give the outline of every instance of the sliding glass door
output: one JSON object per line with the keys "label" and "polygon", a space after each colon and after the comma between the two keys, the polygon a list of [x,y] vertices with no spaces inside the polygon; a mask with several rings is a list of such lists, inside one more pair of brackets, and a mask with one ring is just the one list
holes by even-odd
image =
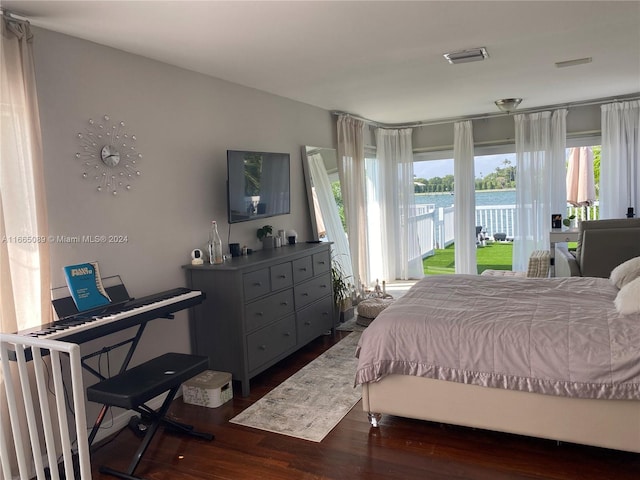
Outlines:
{"label": "sliding glass door", "polygon": [[448,158],[429,160],[419,160],[419,155],[414,163],[414,187],[416,202],[416,222],[423,241],[421,242],[424,273],[428,275],[439,274],[450,274],[455,273],[454,251],[455,245],[454,230],[455,190],[453,158]]}
{"label": "sliding glass door", "polygon": [[[486,269],[511,269],[514,212],[515,206],[515,154],[511,152],[506,153],[479,155],[475,157],[476,192],[475,196],[476,258],[479,274]],[[430,216],[433,230],[433,240],[432,249],[424,252],[424,274],[455,274],[455,235],[453,226],[456,204],[453,158],[427,159],[438,154],[417,154],[414,162],[416,203],[424,209],[424,214]],[[443,157],[451,152],[441,152]]]}

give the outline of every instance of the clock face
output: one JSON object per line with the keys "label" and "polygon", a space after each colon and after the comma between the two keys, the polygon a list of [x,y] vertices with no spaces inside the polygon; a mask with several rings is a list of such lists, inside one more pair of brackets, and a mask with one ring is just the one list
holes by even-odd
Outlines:
{"label": "clock face", "polygon": [[104,164],[109,167],[113,167],[117,166],[120,161],[120,154],[118,150],[113,146],[109,145],[104,145],[101,151],[101,158]]}
{"label": "clock face", "polygon": [[121,191],[132,191],[134,180],[141,177],[139,163],[142,159],[142,155],[137,149],[137,136],[127,133],[124,122],[112,122],[110,115],[105,115],[99,120],[89,119],[84,131],[77,134],[80,149],[75,155],[76,159],[82,162],[83,170],[82,177],[90,181],[95,181],[99,192],[106,191],[115,196]]}

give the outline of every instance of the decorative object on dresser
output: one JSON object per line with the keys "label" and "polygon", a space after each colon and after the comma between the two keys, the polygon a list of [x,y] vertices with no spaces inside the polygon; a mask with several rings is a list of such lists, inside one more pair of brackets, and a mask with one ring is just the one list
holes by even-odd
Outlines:
{"label": "decorative object on dresser", "polygon": [[263,249],[268,249],[273,248],[274,244],[274,238],[271,236],[272,232],[272,225],[265,225],[257,230],[257,236],[258,240],[262,242]]}
{"label": "decorative object on dresser", "polygon": [[198,285],[207,296],[207,301],[190,312],[190,328],[192,352],[209,357],[209,368],[232,373],[233,379],[241,382],[242,396],[249,395],[249,380],[317,337],[334,328],[333,299],[331,284],[331,256],[329,243],[311,244],[302,243],[278,249],[262,250],[248,256],[234,257],[221,265],[185,266],[188,285]]}

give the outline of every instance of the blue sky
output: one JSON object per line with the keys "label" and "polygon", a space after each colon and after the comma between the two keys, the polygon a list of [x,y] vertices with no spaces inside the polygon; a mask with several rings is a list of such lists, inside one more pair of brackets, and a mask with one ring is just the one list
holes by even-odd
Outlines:
{"label": "blue sky", "polygon": [[[427,179],[435,177],[443,177],[447,175],[453,175],[453,159],[439,160],[414,162],[414,175],[418,178],[423,178]],[[509,159],[515,166],[515,154],[503,154],[479,156],[475,156],[475,176],[479,178],[483,177],[492,172],[498,167],[503,167],[502,163],[505,159]]]}

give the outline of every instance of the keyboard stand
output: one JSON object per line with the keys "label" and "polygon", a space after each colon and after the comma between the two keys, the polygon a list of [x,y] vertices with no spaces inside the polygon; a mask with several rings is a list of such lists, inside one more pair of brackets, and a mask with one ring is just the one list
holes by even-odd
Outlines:
{"label": "keyboard stand", "polygon": [[[183,433],[209,440],[215,438],[212,434],[197,432],[188,427],[172,421],[166,418],[166,414],[179,388],[183,382],[204,371],[208,368],[208,357],[175,353],[168,353],[155,358],[87,388],[87,399],[104,405],[108,407],[115,406],[130,410],[134,410],[142,414],[151,416],[152,422],[147,431],[126,472],[117,471],[109,467],[101,466],[99,472],[125,479],[140,479],[133,475],[161,423],[167,423],[172,427],[177,427]],[[159,410],[155,411],[145,405],[148,401],[167,391],[168,393]]]}
{"label": "keyboard stand", "polygon": [[[128,367],[134,352],[146,327],[146,323],[142,323],[138,327],[134,336],[128,339],[103,348],[99,351],[81,357],[81,366],[95,376],[102,382],[108,379],[87,363],[86,360],[103,354],[125,345],[130,344],[122,364],[117,375],[121,375],[126,371]],[[110,407],[107,405],[103,404],[97,416],[91,431],[88,437],[88,441],[90,448]]]}

